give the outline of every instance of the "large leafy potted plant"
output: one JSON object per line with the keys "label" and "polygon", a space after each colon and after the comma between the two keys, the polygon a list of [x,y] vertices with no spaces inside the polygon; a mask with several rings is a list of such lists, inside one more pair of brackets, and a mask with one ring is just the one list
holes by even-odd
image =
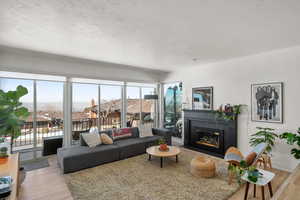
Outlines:
{"label": "large leafy potted plant", "polygon": [[295,148],[297,147],[291,149],[291,154],[295,157],[293,158],[300,159],[300,127],[298,130],[298,134],[293,133],[289,132],[286,132],[280,135],[280,138],[286,140],[287,144],[292,145],[296,144],[299,147]]}
{"label": "large leafy potted plant", "polygon": [[267,146],[265,151],[264,153],[270,154],[275,143],[275,141],[278,136],[278,135],[274,133],[274,130],[276,129],[269,128],[257,127],[258,131],[259,132],[255,132],[257,133],[251,135],[250,144],[253,148],[254,147],[261,143],[266,143]]}
{"label": "large leafy potted plant", "polygon": [[16,89],[15,91],[9,91],[5,92],[2,90],[0,90],[0,136],[9,137],[10,137],[11,152],[12,150],[13,142],[15,138],[19,137],[21,134],[21,127],[25,121],[25,120],[29,115],[28,109],[24,107],[20,101],[20,98],[27,94],[28,94],[28,89],[22,86],[20,84]]}

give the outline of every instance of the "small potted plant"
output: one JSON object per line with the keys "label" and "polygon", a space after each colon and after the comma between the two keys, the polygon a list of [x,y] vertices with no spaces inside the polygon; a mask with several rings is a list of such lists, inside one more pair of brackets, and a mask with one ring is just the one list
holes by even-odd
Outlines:
{"label": "small potted plant", "polygon": [[168,151],[169,150],[168,146],[165,141],[164,139],[160,139],[158,142],[159,146],[159,150],[164,151]]}
{"label": "small potted plant", "polygon": [[226,104],[225,106],[221,105],[218,110],[215,111],[218,118],[222,118],[222,119],[230,121],[231,120],[236,120],[238,115],[241,114],[241,108],[246,105],[241,104],[235,105]]}
{"label": "small potted plant", "polygon": [[0,150],[0,164],[3,164],[7,162],[8,157],[8,153],[6,152],[8,152],[8,148],[6,147],[1,147]]}
{"label": "small potted plant", "polygon": [[258,179],[262,177],[262,176],[258,169],[254,166],[249,166],[245,160],[241,160],[243,161],[240,161],[239,165],[236,166],[232,165],[229,166],[229,170],[236,174],[237,179],[240,184],[241,182],[241,177],[246,174],[248,179],[253,182],[255,183],[259,180]]}

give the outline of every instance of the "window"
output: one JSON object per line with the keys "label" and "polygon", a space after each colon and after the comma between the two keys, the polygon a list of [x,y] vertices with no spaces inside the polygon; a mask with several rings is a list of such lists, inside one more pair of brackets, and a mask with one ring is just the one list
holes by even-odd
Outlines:
{"label": "window", "polygon": [[36,94],[37,104],[36,108],[37,110],[36,114],[37,122],[37,143],[42,145],[42,138],[45,137],[55,136],[59,136],[63,135],[63,82],[45,81],[36,81]]}
{"label": "window", "polygon": [[72,98],[73,102],[72,107],[72,136],[73,144],[80,139],[79,138],[81,133],[89,131],[92,127],[97,127],[98,125],[98,85],[94,84],[77,83],[73,83],[72,86]]}
{"label": "window", "polygon": [[181,138],[182,132],[182,108],[182,83],[171,83],[169,84],[164,84],[164,127],[168,129],[171,129],[174,134],[173,136]]}
{"label": "window", "polygon": [[[14,139],[13,151],[20,150],[29,149],[33,149],[36,153],[42,146],[42,142],[43,138],[53,136],[58,136],[63,135],[63,82],[53,81],[32,80],[24,79],[20,79],[19,75],[23,75],[23,73],[13,73],[14,77],[18,78],[0,78],[0,86],[2,90],[7,91],[11,90],[15,90],[17,86],[21,85],[28,89],[28,94],[21,98],[21,101],[25,107],[29,110],[30,114],[21,128],[21,135]],[[39,77],[37,74],[33,76],[40,79],[45,76]],[[28,74],[26,77],[31,78]]]}
{"label": "window", "polygon": [[20,136],[14,140],[14,143],[13,150],[18,150],[28,148],[33,148],[34,146],[34,129],[33,125],[34,119],[34,92],[33,83],[35,83],[31,80],[16,79],[6,78],[1,78],[1,89],[6,92],[12,90],[16,90],[17,86],[22,85],[22,86],[27,88],[28,92],[28,94],[22,97],[20,100],[23,104],[23,106],[27,108],[29,110],[30,114],[30,115],[26,120],[25,124],[22,126],[21,131],[21,136]]}
{"label": "window", "polygon": [[121,128],[121,124],[122,104],[122,87],[117,85],[100,85],[100,100],[100,124],[101,130],[104,130],[114,128]]}

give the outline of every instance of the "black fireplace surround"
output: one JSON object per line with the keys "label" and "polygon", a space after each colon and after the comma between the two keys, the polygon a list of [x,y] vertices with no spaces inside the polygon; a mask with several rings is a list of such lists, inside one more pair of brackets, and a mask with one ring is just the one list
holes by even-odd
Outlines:
{"label": "black fireplace surround", "polygon": [[228,148],[232,146],[237,147],[237,120],[227,120],[220,118],[216,115],[214,111],[198,110],[184,110],[184,145],[185,147],[215,156],[220,157],[224,157],[225,153]]}

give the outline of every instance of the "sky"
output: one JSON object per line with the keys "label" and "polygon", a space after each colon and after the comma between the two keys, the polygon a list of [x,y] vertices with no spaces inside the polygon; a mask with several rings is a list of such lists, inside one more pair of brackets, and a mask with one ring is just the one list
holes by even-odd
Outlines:
{"label": "sky", "polygon": [[[45,81],[37,81],[37,102],[44,102],[42,103],[51,102],[62,102],[63,98],[63,82]],[[73,83],[73,102],[91,102],[92,98],[97,102],[98,96],[98,86],[94,84],[87,84]],[[28,80],[16,79],[0,78],[0,88],[5,91],[11,90],[15,90],[18,85],[25,86],[28,90],[29,93],[25,96],[20,101],[29,103],[33,101],[33,80]],[[121,86],[105,85],[101,85],[101,100],[106,100],[121,99]],[[127,87],[127,98],[139,98],[140,96],[138,87]],[[146,94],[153,94],[154,90],[153,88],[142,88],[142,96]]]}

